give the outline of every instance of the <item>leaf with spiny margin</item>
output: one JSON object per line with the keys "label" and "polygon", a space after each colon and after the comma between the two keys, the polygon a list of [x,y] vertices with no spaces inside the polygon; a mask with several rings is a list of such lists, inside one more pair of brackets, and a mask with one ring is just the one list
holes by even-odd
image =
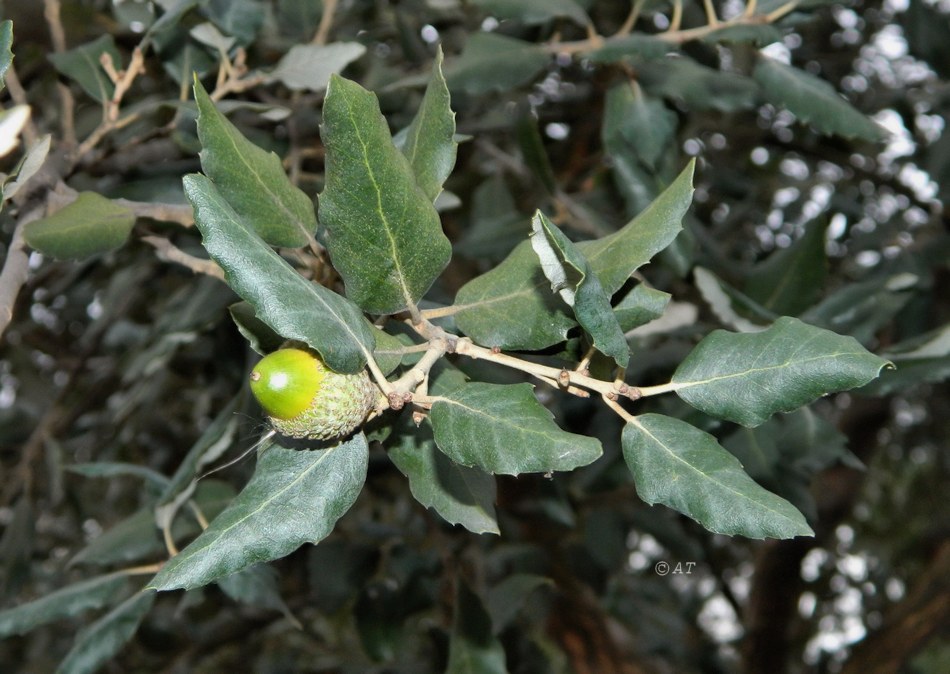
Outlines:
{"label": "leaf with spiny margin", "polygon": [[828,220],[824,218],[806,224],[803,235],[787,248],[779,249],[753,268],[746,279],[745,293],[764,308],[780,315],[798,315],[818,300],[827,274],[827,259],[825,253],[825,236]]}
{"label": "leaf with spiny margin", "polygon": [[537,211],[532,221],[533,233],[530,241],[542,264],[542,268],[552,287],[573,309],[577,321],[591,337],[594,347],[614,360],[621,367],[626,367],[630,357],[630,351],[623,332],[610,304],[610,300],[590,266],[575,244],[562,233],[541,211]]}
{"label": "leaf with spiny margin", "polygon": [[274,152],[267,152],[251,142],[219,111],[195,75],[194,93],[198,111],[197,130],[202,148],[200,158],[203,172],[214,182],[220,192],[237,213],[270,245],[288,247],[303,247],[313,238],[317,223],[312,201],[304,192],[292,184],[284,171],[280,158]]}
{"label": "leaf with spiny margin", "polygon": [[471,280],[458,291],[454,302],[456,324],[463,333],[482,345],[507,349],[539,350],[565,340],[568,330],[576,325],[563,302],[546,289],[549,284],[529,241],[523,241],[495,268]]}
{"label": "leaf with spiny margin", "polygon": [[77,82],[87,94],[100,103],[112,100],[115,86],[102,67],[100,60],[106,53],[110,58],[116,71],[123,69],[121,58],[112,35],[104,35],[95,40],[67,51],[50,54],[48,57],[57,71]]}
{"label": "leaf with spiny margin", "polygon": [[663,504],[692,518],[712,532],[758,539],[765,538],[785,539],[813,534],[804,517],[792,504],[761,487],[744,472],[739,461],[722,447],[713,436],[681,420],[658,414],[647,414],[634,418],[625,425],[622,436],[623,456],[634,478],[638,495],[648,504]]}
{"label": "leaf with spiny margin", "polygon": [[5,77],[6,73],[13,61],[12,45],[13,41],[13,23],[10,19],[0,22],[0,91],[5,85]]}
{"label": "leaf with spiny margin", "polygon": [[476,534],[489,533],[499,534],[494,505],[496,494],[495,478],[474,467],[463,466],[451,460],[437,448],[429,429],[424,426],[417,429],[403,427],[396,444],[389,447],[387,454],[399,470],[408,478],[411,492],[414,498],[425,507],[434,509],[443,519],[452,524],[459,524]]}
{"label": "leaf with spiny margin", "polygon": [[594,438],[565,432],[557,426],[551,413],[536,400],[531,384],[502,385],[474,382],[437,397],[429,416],[437,446],[454,461],[465,466],[476,466],[490,473],[514,475],[533,472],[567,471],[594,462],[602,453],[600,442]]}
{"label": "leaf with spiny margin", "polygon": [[91,674],[117,654],[138,630],[139,625],[154,603],[156,593],[149,590],[144,590],[137,593],[86,628],[79,632],[72,648],[57,668],[57,674]]}
{"label": "leaf with spiny margin", "polygon": [[432,202],[419,187],[408,160],[395,146],[375,95],[357,84],[334,75],[331,79],[323,110],[322,138],[326,149],[326,184],[319,200],[320,221],[326,232],[327,247],[334,265],[344,280],[348,297],[371,314],[392,314],[415,305],[445,268],[451,256],[451,245],[441,228],[440,220]]}
{"label": "leaf with spiny margin", "polygon": [[624,284],[631,274],[648,261],[657,253],[670,245],[682,228],[682,221],[691,203],[693,191],[692,181],[695,165],[695,159],[688,164],[674,181],[641,213],[621,229],[602,238],[577,244],[580,251],[587,259],[592,269],[607,293],[611,296]]}
{"label": "leaf with spiny margin", "polygon": [[506,92],[528,83],[544,70],[552,56],[543,46],[493,33],[475,32],[468,40],[461,55],[447,70],[447,80],[450,89],[476,96],[492,91]]}
{"label": "leaf with spiny margin", "polygon": [[148,586],[158,590],[189,589],[199,587],[256,564],[284,557],[306,543],[316,544],[331,532],[336,522],[354,503],[364,484],[368,462],[368,445],[364,435],[359,433],[350,439],[323,449],[291,449],[268,443],[261,449],[255,474],[245,488],[202,534],[177,555],[169,560]]}
{"label": "leaf with spiny margin", "polygon": [[125,243],[135,223],[135,217],[131,210],[94,192],[81,192],[74,202],[49,216],[29,223],[24,228],[24,237],[28,245],[43,254],[62,259],[80,259],[115,249]]}
{"label": "leaf with spiny margin", "polygon": [[374,335],[359,308],[333,291],[304,279],[251,229],[237,214],[207,177],[193,173],[183,179],[186,195],[194,207],[196,225],[203,235],[203,244],[211,256],[224,270],[229,287],[254,307],[259,319],[283,337],[303,342],[316,350],[331,369],[341,373],[357,373],[364,367],[374,346]]}
{"label": "leaf with spiny margin", "polygon": [[397,145],[409,161],[419,186],[433,203],[441,192],[443,184],[451,173],[456,161],[457,145],[455,138],[455,114],[452,110],[449,91],[442,70],[443,54],[441,44],[437,50],[432,74],[420,107],[408,128],[396,139]]}
{"label": "leaf with spiny margin", "polygon": [[825,135],[836,135],[850,139],[861,139],[875,142],[884,140],[886,134],[883,129],[841,97],[832,85],[819,77],[764,56],[760,56],[753,71],[753,77],[762,87],[769,101],[792,112],[798,119]]}
{"label": "leaf with spiny margin", "polygon": [[671,384],[678,396],[692,406],[708,414],[751,427],[763,423],[774,413],[791,411],[829,393],[860,387],[875,378],[889,362],[865,350],[855,339],[812,326],[790,317],[780,317],[768,330],[752,333],[733,333],[718,329],[706,336],[682,362],[674,373]]}
{"label": "leaf with spiny margin", "polygon": [[98,609],[111,604],[123,593],[129,582],[129,575],[120,573],[99,576],[63,587],[32,601],[0,611],[0,639],[15,635],[22,635],[42,625],[58,620],[79,615],[87,611]]}

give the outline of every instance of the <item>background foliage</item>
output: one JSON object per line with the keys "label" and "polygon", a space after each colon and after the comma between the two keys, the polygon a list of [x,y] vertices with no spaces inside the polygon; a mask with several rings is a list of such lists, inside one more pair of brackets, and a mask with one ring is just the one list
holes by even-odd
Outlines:
{"label": "background foliage", "polygon": [[[367,2],[169,0],[112,2],[4,2],[1,40],[4,264],[0,282],[0,311],[9,309],[0,374],[0,594],[0,661],[36,670],[307,671],[661,672],[940,671],[950,668],[945,631],[950,561],[942,483],[946,477],[948,340],[946,194],[950,164],[947,118],[950,8],[939,2],[638,2],[510,0]],[[626,380],[645,387],[676,383],[684,390],[638,402],[635,428],[601,405],[538,386],[534,391],[564,430],[601,441],[604,457],[571,473],[506,475],[526,468],[498,463],[495,478],[447,460],[439,448],[466,464],[464,430],[436,422],[454,406],[502,400],[532,425],[547,422],[511,370],[457,358],[432,381],[434,437],[396,415],[315,461],[307,452],[271,451],[194,481],[256,442],[263,419],[244,394],[247,369],[273,337],[248,305],[305,292],[339,320],[281,323],[284,338],[349,331],[331,357],[338,370],[358,370],[374,340],[382,369],[406,336],[384,337],[327,288],[342,291],[372,313],[398,312],[420,296],[450,258],[421,307],[469,306],[522,287],[517,272],[540,253],[524,240],[532,230],[549,257],[573,273],[575,308],[523,293],[495,318],[464,307],[447,320],[482,344],[576,360],[587,351],[572,315],[617,363],[627,351],[580,311],[606,292],[632,351]],[[821,391],[802,391],[792,405],[707,389],[696,344],[710,348],[737,331],[736,364],[769,335],[790,336],[774,357],[811,338],[815,326],[846,335],[898,366],[866,386],[781,416]],[[801,510],[816,536],[764,542],[716,534],[654,501],[670,504],[714,530],[733,534],[714,495],[664,491],[663,446],[720,442],[756,481]],[[334,158],[360,151],[341,119],[373,120],[375,105],[385,117],[364,158],[384,171],[405,160],[415,176],[412,227],[393,248],[404,254],[403,293],[387,293],[377,251],[348,245],[344,229],[366,213],[338,191],[359,189],[358,176],[334,174]],[[135,591],[206,526],[205,541],[256,515],[262,528],[284,522],[292,533],[282,559],[242,570],[186,593]],[[633,216],[656,217],[679,199],[691,158],[695,191],[680,234],[650,229],[656,240],[627,241],[619,231]],[[252,272],[243,283],[221,254],[251,250],[282,270],[258,299]],[[191,206],[251,223],[222,239],[194,216]],[[646,250],[634,283],[610,258],[617,246]],[[295,521],[286,514],[315,493],[326,519]],[[367,472],[362,493],[330,489],[327,480]],[[205,558],[192,546],[167,565],[160,579]],[[212,546],[217,558],[240,569],[253,555]],[[388,214],[407,205],[379,203],[378,219],[359,225],[388,230]],[[474,498],[447,503],[432,474]],[[342,238],[313,237],[317,194],[321,224]],[[609,378],[611,362],[595,357],[591,373]],[[485,382],[452,393],[464,375]],[[455,129],[437,112],[451,101]],[[804,533],[797,521],[780,535]],[[522,319],[544,314],[544,327]]]}

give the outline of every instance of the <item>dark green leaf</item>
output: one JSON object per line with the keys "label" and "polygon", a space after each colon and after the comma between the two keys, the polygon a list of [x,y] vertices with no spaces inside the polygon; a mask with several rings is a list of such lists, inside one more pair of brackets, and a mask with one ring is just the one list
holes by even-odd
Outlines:
{"label": "dark green leaf", "polygon": [[614,309],[615,314],[622,330],[628,332],[659,318],[663,313],[671,298],[670,294],[649,287],[642,283],[636,286],[621,299]]}
{"label": "dark green leaf", "polygon": [[253,306],[244,300],[230,305],[228,309],[232,319],[239,331],[248,342],[250,347],[257,353],[262,356],[279,349],[287,340],[275,332],[265,323],[257,317]]}
{"label": "dark green leaf", "polygon": [[682,220],[691,203],[693,191],[692,181],[695,164],[694,159],[683,170],[673,183],[645,210],[620,230],[600,239],[579,243],[578,246],[608,294],[612,295],[622,286],[633,272],[646,263],[657,253],[667,247],[682,229]]}
{"label": "dark green leaf", "polygon": [[759,98],[759,87],[755,81],[742,75],[717,70],[703,66],[688,57],[676,57],[642,63],[638,68],[638,80],[648,93],[671,98],[684,102],[690,109],[699,110],[711,109],[726,112],[755,108]]}
{"label": "dark green leaf", "polygon": [[134,635],[138,629],[139,625],[154,603],[155,593],[149,590],[144,590],[137,593],[78,634],[72,648],[57,669],[57,674],[91,674],[117,654]]}
{"label": "dark green leaf", "polygon": [[348,296],[368,312],[381,314],[394,313],[415,305],[446,266],[451,256],[451,244],[442,232],[440,221],[431,201],[417,184],[408,160],[393,144],[386,121],[380,111],[376,96],[354,83],[333,75],[325,101],[322,135],[326,150],[326,185],[319,201],[320,221],[326,232],[328,249],[334,265],[344,280]]}
{"label": "dark green leaf", "polygon": [[257,0],[213,0],[201,3],[203,11],[224,33],[235,36],[243,44],[250,44],[263,24],[265,17],[263,4]]}
{"label": "dark green leaf", "polygon": [[447,674],[506,674],[505,653],[501,642],[493,635],[491,620],[477,595],[472,592],[462,580],[457,580],[458,584],[454,607],[453,629],[450,638]]}
{"label": "dark green leaf", "polygon": [[501,19],[515,19],[527,24],[538,24],[545,23],[558,18],[568,18],[580,26],[587,26],[590,20],[584,10],[575,0],[473,0],[475,4],[491,14]]}
{"label": "dark green leaf", "polygon": [[457,143],[455,139],[455,115],[450,106],[450,95],[442,70],[443,54],[440,46],[437,51],[432,74],[420,107],[408,128],[399,147],[408,159],[419,186],[432,202],[442,193],[442,185],[451,173],[456,161]]}
{"label": "dark green leaf", "polygon": [[169,481],[167,477],[148,467],[136,464],[116,462],[91,462],[68,465],[66,469],[77,474],[93,478],[111,478],[121,476],[131,476],[143,479],[154,487],[165,488]]}
{"label": "dark green leaf", "polygon": [[22,635],[41,625],[65,618],[79,615],[87,611],[98,609],[110,604],[122,594],[128,583],[128,576],[123,574],[108,574],[73,584],[54,591],[38,599],[0,612],[0,639],[15,635]]}
{"label": "dark green leaf", "polygon": [[550,195],[557,195],[558,188],[557,181],[546,150],[537,119],[530,112],[520,115],[516,125],[516,135],[524,163],[528,170]]}
{"label": "dark green leaf", "polygon": [[194,94],[198,109],[198,136],[202,146],[200,155],[202,170],[213,181],[224,198],[245,221],[268,243],[275,246],[300,247],[312,240],[317,225],[312,200],[291,182],[284,171],[280,158],[272,152],[266,152],[249,141],[219,110],[196,78],[194,82]]}
{"label": "dark green leaf", "polygon": [[476,189],[471,199],[471,219],[468,227],[455,245],[455,253],[471,259],[487,258],[496,262],[508,255],[515,246],[525,240],[530,232],[529,219],[517,210],[514,199],[503,176],[496,174],[481,183]]}
{"label": "dark green leaf", "polygon": [[129,209],[93,192],[82,192],[75,201],[50,216],[28,223],[24,230],[25,239],[31,247],[46,255],[58,258],[79,259],[114,249],[124,244],[135,222],[135,217]]}
{"label": "dark green leaf", "polygon": [[766,309],[780,315],[797,315],[812,305],[821,293],[827,273],[827,262],[825,254],[825,233],[828,220],[823,219],[810,222],[805,228],[804,234],[790,246],[772,253],[766,260],[754,267],[747,278],[745,290],[746,294]]}
{"label": "dark green leaf", "polygon": [[362,56],[366,50],[365,46],[357,42],[340,42],[326,45],[306,44],[293,46],[282,58],[268,76],[269,81],[279,81],[292,90],[305,90],[320,92],[327,88],[331,75],[340,73],[345,67]]}
{"label": "dark green leaf", "polygon": [[591,463],[601,455],[602,451],[599,441],[593,438],[565,432],[554,423],[552,414],[536,400],[531,384],[500,385],[477,382],[469,384],[438,397],[432,408],[430,418],[436,443],[452,460],[465,466],[476,466],[488,472],[513,475],[532,472],[567,471]]}
{"label": "dark green leaf", "polygon": [[880,378],[862,389],[861,393],[869,395],[884,395],[928,382],[939,382],[950,378],[950,324],[913,339],[893,345],[884,356],[895,363],[896,369],[884,372]]}
{"label": "dark green leaf", "polygon": [[369,446],[362,432],[349,440],[325,449],[313,450],[288,449],[275,445],[266,445],[261,451],[254,477],[223,513],[194,541],[169,561],[151,582],[150,587],[160,590],[199,587],[256,564],[284,557],[305,543],[317,543],[331,532],[335,523],[352,505],[362,488],[366,475]]}
{"label": "dark green leaf", "polygon": [[824,134],[875,141],[882,141],[885,137],[884,130],[839,95],[832,85],[816,76],[761,55],[753,71],[753,77],[762,87],[768,100],[790,111],[800,120]]}
{"label": "dark green leaf", "polygon": [[499,533],[494,506],[496,492],[495,481],[493,477],[476,468],[463,466],[452,461],[438,449],[427,426],[416,429],[404,428],[399,436],[399,444],[388,447],[388,456],[402,473],[407,476],[413,497],[421,504],[436,511],[443,519],[452,524],[459,524],[474,533]]}
{"label": "dark green leaf", "polygon": [[612,156],[631,154],[653,172],[657,171],[664,156],[672,152],[677,124],[676,114],[659,99],[645,95],[637,83],[633,81],[619,83],[608,90],[605,103],[603,137],[605,150]]}
{"label": "dark green leaf", "polygon": [[447,71],[447,78],[450,89],[463,91],[472,95],[478,95],[493,91],[508,91],[530,82],[546,67],[551,57],[540,45],[514,39],[493,33],[478,32],[470,36],[461,55]]}
{"label": "dark green leaf", "polygon": [[105,34],[94,41],[64,52],[52,53],[48,57],[58,72],[76,81],[93,99],[101,103],[112,99],[115,86],[102,67],[100,60],[104,54],[109,55],[116,72],[124,67],[112,35]]}
{"label": "dark green leaf", "polygon": [[747,296],[727,284],[705,268],[698,266],[693,271],[695,285],[715,316],[725,325],[743,332],[755,332],[763,329],[778,317]]}
{"label": "dark green leaf", "polygon": [[11,20],[6,20],[0,23],[0,90],[5,86],[5,77],[6,73],[13,61],[12,45],[13,41],[13,24]]}
{"label": "dark green leaf", "polygon": [[791,317],[781,317],[767,330],[754,333],[734,333],[718,330],[711,333],[696,346],[674,373],[671,386],[684,401],[706,413],[747,426],[758,426],[774,413],[791,411],[826,394],[858,387],[874,379],[889,362],[865,350],[855,339],[811,326]]}
{"label": "dark green leaf", "polygon": [[454,306],[457,310],[455,317],[459,329],[479,344],[507,349],[539,350],[565,340],[568,331],[575,323],[563,303],[547,289],[548,283],[529,241],[523,241],[497,267],[465,284],[456,295]]}
{"label": "dark green leaf", "polygon": [[210,180],[202,175],[189,175],[184,178],[185,192],[195,209],[196,226],[202,232],[204,247],[225,271],[227,282],[235,292],[255,307],[259,319],[284,338],[304,342],[319,352],[330,368],[340,373],[356,373],[364,367],[374,346],[373,334],[359,309],[347,300],[328,289],[304,279],[248,227],[224,199]]}
{"label": "dark green leaf", "polygon": [[486,607],[491,618],[494,634],[501,633],[515,617],[517,613],[525,604],[532,593],[540,587],[554,587],[554,581],[548,577],[525,573],[516,573],[506,578],[489,591],[486,603]]}
{"label": "dark green leaf", "polygon": [[[223,592],[232,599],[247,605],[282,612],[291,622],[297,622],[281,596],[278,584],[278,575],[274,567],[264,564],[260,564],[250,567],[221,579],[217,583]],[[297,627],[301,629],[298,622]]]}
{"label": "dark green leaf", "polygon": [[626,424],[622,438],[624,458],[635,479],[638,495],[649,504],[661,503],[692,518],[712,532],[756,538],[789,538],[814,535],[803,516],[790,503],[760,487],[743,471],[740,462],[720,446],[714,437],[681,420],[657,414],[647,414],[635,418]]}
{"label": "dark green leaf", "polygon": [[588,262],[573,243],[539,210],[532,219],[533,235],[531,239],[532,247],[538,255],[545,275],[551,283],[552,291],[559,293],[566,303],[573,307],[575,316],[580,324],[591,337],[594,347],[615,360],[620,367],[626,367],[630,357],[630,352],[623,332],[610,304],[610,299]]}
{"label": "dark green leaf", "polygon": [[751,44],[757,47],[762,47],[783,40],[783,32],[771,24],[740,24],[724,26],[704,36],[703,41],[712,44],[724,43],[729,44]]}
{"label": "dark green leaf", "polygon": [[619,38],[611,39],[603,46],[591,52],[587,55],[590,60],[596,63],[611,63],[621,61],[630,57],[641,59],[658,59],[675,50],[674,46],[664,40],[641,33],[635,33]]}

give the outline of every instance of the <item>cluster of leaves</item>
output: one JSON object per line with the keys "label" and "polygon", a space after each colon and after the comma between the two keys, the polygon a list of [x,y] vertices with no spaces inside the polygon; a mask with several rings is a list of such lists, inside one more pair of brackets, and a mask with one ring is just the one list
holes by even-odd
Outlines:
{"label": "cluster of leaves", "polygon": [[[827,218],[806,220],[795,240],[728,279],[730,250],[703,240],[704,214],[691,212],[696,166],[677,150],[687,114],[737,115],[786,110],[814,133],[867,144],[884,140],[883,131],[820,78],[759,51],[810,19],[805,4],[758,3],[727,22],[701,16],[698,2],[664,31],[639,32],[665,10],[641,1],[610,38],[584,36],[585,27],[615,22],[607,3],[478,0],[478,20],[492,16],[504,31],[472,30],[461,6],[427,7],[428,29],[441,33],[454,56],[445,63],[437,48],[427,75],[398,72],[366,50],[392,41],[361,5],[318,13],[308,3],[278,2],[269,18],[260,2],[248,1],[158,3],[160,16],[119,15],[121,22],[146,24],[125,70],[123,52],[110,35],[53,55],[51,63],[104,111],[70,166],[68,204],[17,229],[28,246],[45,257],[87,260],[130,253],[136,223],[149,218],[143,240],[206,278],[186,278],[148,346],[126,365],[122,380],[144,387],[116,404],[147,410],[145,380],[174,359],[182,336],[199,334],[227,313],[252,350],[263,355],[288,339],[309,344],[336,371],[353,374],[368,366],[394,407],[353,436],[327,446],[287,445],[267,435],[244,487],[199,475],[242,444],[244,354],[210,375],[213,413],[183,459],[167,460],[161,473],[134,461],[74,462],[69,469],[87,477],[137,476],[149,487],[139,510],[84,547],[72,563],[109,567],[155,562],[86,579],[0,613],[0,635],[24,634],[46,623],[108,606],[112,609],[80,633],[61,670],[87,672],[115,655],[156,607],[157,591],[185,588],[193,598],[213,582],[229,597],[297,619],[281,598],[271,563],[305,549],[324,614],[350,612],[368,659],[379,663],[446,662],[450,671],[506,671],[506,660],[553,668],[565,656],[538,634],[504,635],[539,588],[572,586],[559,567],[510,550],[473,563],[470,542],[456,542],[453,556],[476,572],[446,570],[452,598],[451,628],[431,638],[437,654],[399,646],[405,619],[438,606],[438,590],[425,580],[438,559],[410,551],[413,538],[446,535],[436,521],[403,516],[373,484],[373,470],[405,475],[412,497],[450,524],[519,541],[518,523],[536,518],[575,530],[580,511],[588,541],[573,574],[592,556],[598,569],[613,571],[625,563],[631,490],[620,509],[588,504],[628,484],[645,504],[663,504],[715,533],[759,539],[810,536],[819,515],[806,487],[817,472],[851,456],[834,425],[804,406],[827,394],[867,385],[891,360],[901,367],[870,385],[882,394],[947,375],[946,327],[914,335],[879,358],[866,349],[904,307],[924,276],[892,267],[827,294]],[[199,157],[201,173],[185,175],[182,189],[209,260],[197,257],[197,236],[160,227],[164,212],[92,187],[88,163],[110,133],[142,149],[160,127],[182,157]],[[175,86],[191,85],[193,102],[143,98],[134,108],[121,104],[149,52]],[[651,510],[639,526],[690,556],[701,556],[677,519]],[[6,201],[44,165],[52,138],[35,141],[3,183]],[[516,476],[574,473],[538,483],[544,495],[506,509]],[[551,147],[562,119],[569,119],[587,157],[579,163]],[[409,61],[428,51],[408,35],[421,19],[397,12]],[[324,624],[329,668],[347,660],[345,640]],[[283,148],[256,127],[265,119],[285,120],[291,143]],[[594,122],[563,116],[580,101],[596,101]],[[287,97],[226,101],[228,95],[269,88]],[[0,63],[11,63],[12,26],[0,32]],[[320,147],[314,182],[304,178],[309,146]],[[118,294],[137,278],[114,270],[109,289]],[[744,64],[738,68],[709,67],[717,50]],[[516,164],[508,181],[479,166]],[[700,301],[727,331],[696,319]],[[153,206],[168,183],[166,174],[149,186]],[[385,511],[386,531],[368,530],[376,509]],[[158,574],[131,596],[131,576]],[[577,41],[547,42],[555,25]],[[280,56],[264,62],[266,32]],[[499,130],[513,141],[514,154],[496,145]],[[348,67],[374,92],[338,75]],[[327,43],[329,21],[348,39]],[[28,492],[13,518],[29,520]],[[113,344],[138,339],[112,329]],[[465,136],[458,133],[453,106],[463,115]],[[543,383],[538,389],[522,381],[522,372]],[[198,377],[175,385],[200,390]],[[398,580],[390,588],[374,568]],[[263,62],[249,70],[248,52]],[[452,31],[467,38],[459,51]],[[715,152],[704,163],[715,174]]]}

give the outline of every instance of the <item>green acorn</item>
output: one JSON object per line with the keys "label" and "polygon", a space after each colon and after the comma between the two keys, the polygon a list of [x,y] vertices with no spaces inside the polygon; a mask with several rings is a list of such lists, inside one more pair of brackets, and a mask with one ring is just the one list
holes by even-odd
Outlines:
{"label": "green acorn", "polygon": [[365,370],[357,374],[339,374],[329,369],[317,353],[301,348],[283,348],[264,357],[250,373],[251,390],[266,413],[275,430],[286,436],[303,439],[328,440],[348,435],[363,423],[381,395]]}

